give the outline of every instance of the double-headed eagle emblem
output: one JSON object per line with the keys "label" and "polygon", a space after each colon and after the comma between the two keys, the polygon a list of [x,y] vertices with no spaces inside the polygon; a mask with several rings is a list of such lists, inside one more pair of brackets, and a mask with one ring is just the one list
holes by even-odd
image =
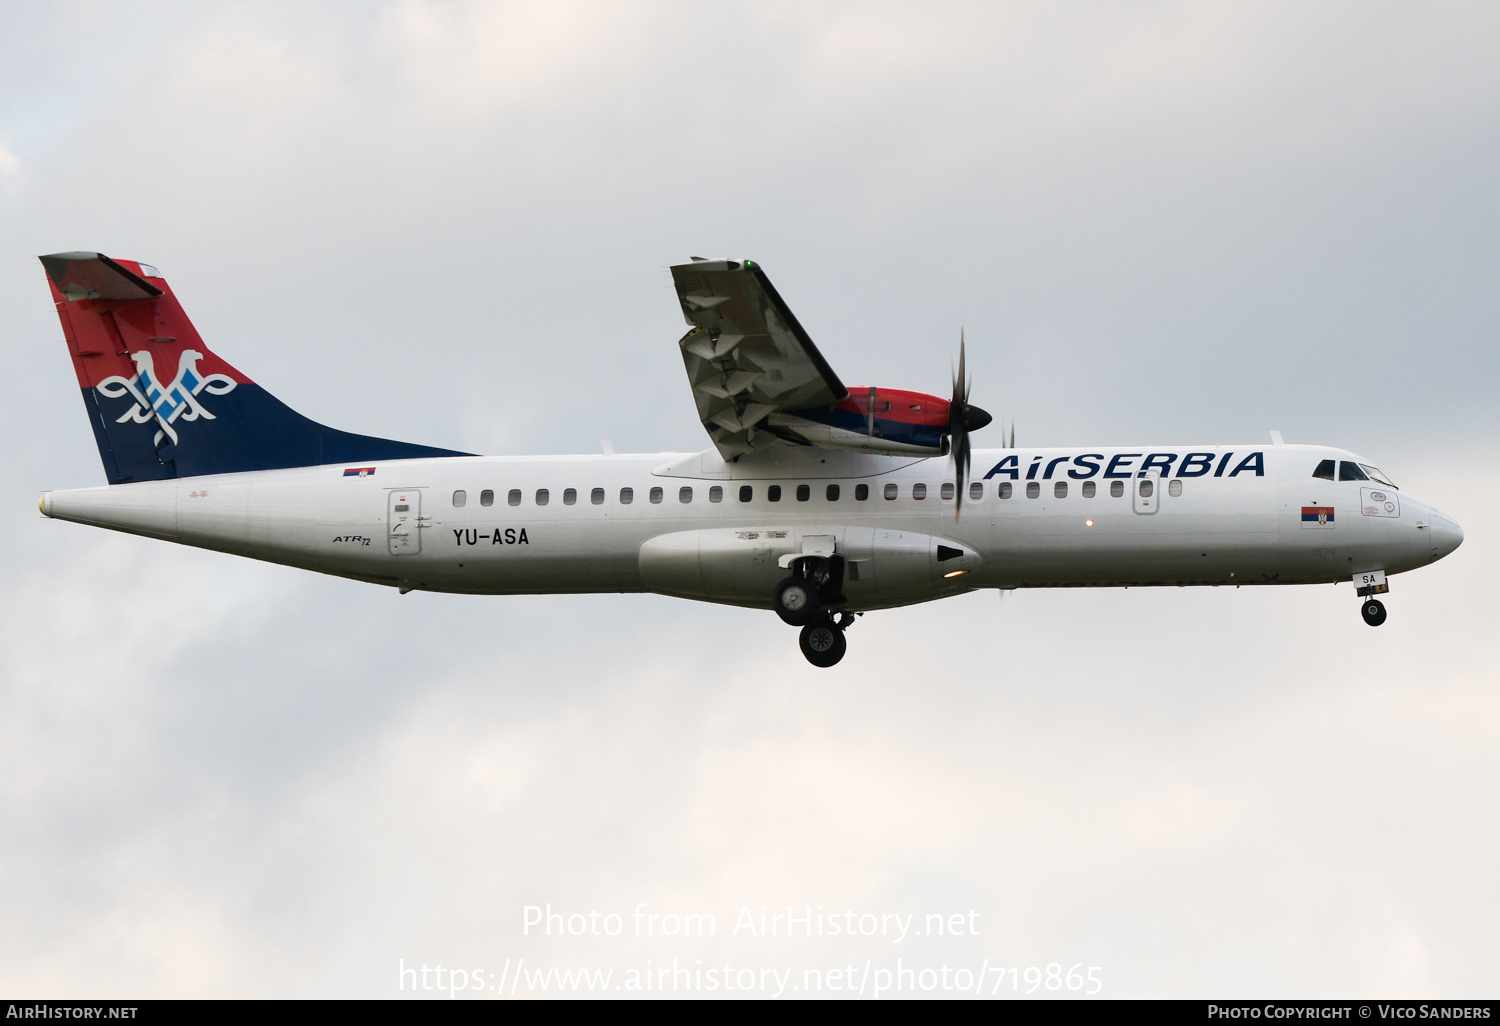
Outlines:
{"label": "double-headed eagle emblem", "polygon": [[236,387],[236,382],[227,375],[216,373],[199,376],[196,365],[203,355],[191,349],[181,353],[176,375],[170,384],[163,385],[156,374],[151,353],[144,351],[130,354],[138,372],[129,379],[116,375],[102,379],[97,386],[99,392],[112,399],[130,395],[137,404],[118,418],[117,423],[155,423],[159,426],[153,442],[159,445],[165,436],[176,444],[179,438],[172,424],[178,420],[216,419],[198,400],[198,395],[204,391],[217,395],[228,393]]}

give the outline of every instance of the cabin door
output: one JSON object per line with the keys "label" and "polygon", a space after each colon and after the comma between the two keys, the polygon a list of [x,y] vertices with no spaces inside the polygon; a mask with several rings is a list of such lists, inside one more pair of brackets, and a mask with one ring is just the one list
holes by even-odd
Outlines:
{"label": "cabin door", "polygon": [[1133,509],[1138,514],[1154,514],[1157,510],[1161,496],[1162,485],[1160,468],[1154,468],[1141,472],[1140,476],[1132,480],[1133,492]]}
{"label": "cabin door", "polygon": [[421,523],[421,492],[417,490],[392,490],[388,495],[388,543],[390,555],[414,555],[420,553],[421,543],[420,529]]}

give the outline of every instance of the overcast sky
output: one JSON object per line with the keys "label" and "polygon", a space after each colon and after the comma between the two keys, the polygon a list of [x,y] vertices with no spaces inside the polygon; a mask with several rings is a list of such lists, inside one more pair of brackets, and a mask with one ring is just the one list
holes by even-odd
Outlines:
{"label": "overcast sky", "polygon": [[[0,992],[32,996],[398,996],[398,966],[614,968],[668,965],[805,968],[1100,966],[1107,996],[1492,996],[1496,993],[1500,768],[1494,601],[1500,237],[1500,7],[1478,4],[351,4],[17,4],[0,31],[0,320],[16,408],[0,507],[7,533],[0,630]],[[704,449],[675,341],[684,330],[665,267],[692,254],[758,259],[845,382],[945,392],[962,321],[977,403],[1016,425],[1023,445],[1290,440],[1350,447],[1464,524],[1466,544],[1443,563],[1393,580],[1386,626],[1366,628],[1349,587],[978,594],[862,619],[838,668],[813,670],[775,615],[650,596],[467,598],[395,592],[38,518],[37,492],[105,482],[36,254],[82,248],[157,264],[214,350],[304,414],[345,429],[490,454]],[[964,937],[760,938],[730,934],[742,907],[881,914],[978,913]],[[695,912],[716,914],[719,936],[704,939],[523,937],[524,906],[571,912]]]}

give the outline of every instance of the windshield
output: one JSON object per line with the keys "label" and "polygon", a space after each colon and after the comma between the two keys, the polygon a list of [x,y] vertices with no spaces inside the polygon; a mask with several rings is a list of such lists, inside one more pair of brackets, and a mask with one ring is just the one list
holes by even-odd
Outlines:
{"label": "windshield", "polygon": [[1399,490],[1399,487],[1378,469],[1369,465],[1364,464],[1359,465],[1370,478],[1391,488]]}

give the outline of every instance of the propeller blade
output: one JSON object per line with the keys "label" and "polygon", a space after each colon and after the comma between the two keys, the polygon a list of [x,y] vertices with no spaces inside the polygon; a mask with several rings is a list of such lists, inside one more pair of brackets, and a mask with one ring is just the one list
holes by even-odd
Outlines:
{"label": "propeller blade", "polygon": [[992,416],[985,411],[969,404],[968,399],[971,383],[967,375],[964,330],[961,325],[960,354],[957,372],[954,378],[949,422],[950,450],[954,460],[956,488],[955,499],[955,521],[959,516],[964,497],[966,482],[970,472],[971,455],[970,432],[982,428],[991,422]]}

